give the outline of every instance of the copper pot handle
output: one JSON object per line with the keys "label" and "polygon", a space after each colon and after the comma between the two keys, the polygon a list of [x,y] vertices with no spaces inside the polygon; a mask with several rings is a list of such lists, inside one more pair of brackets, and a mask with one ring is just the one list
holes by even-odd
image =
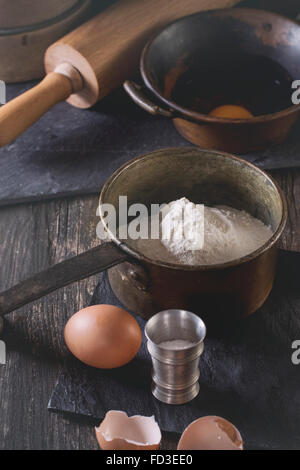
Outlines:
{"label": "copper pot handle", "polygon": [[173,111],[164,109],[154,103],[145,95],[144,91],[144,87],[132,81],[128,80],[122,85],[127,93],[136,104],[149,113],[153,115],[161,115],[165,117],[174,118]]}
{"label": "copper pot handle", "polygon": [[18,284],[6,291],[0,294],[0,334],[2,324],[1,317],[21,307],[73,282],[84,279],[130,259],[130,256],[123,251],[113,242],[106,242],[77,256],[70,258],[47,269]]}

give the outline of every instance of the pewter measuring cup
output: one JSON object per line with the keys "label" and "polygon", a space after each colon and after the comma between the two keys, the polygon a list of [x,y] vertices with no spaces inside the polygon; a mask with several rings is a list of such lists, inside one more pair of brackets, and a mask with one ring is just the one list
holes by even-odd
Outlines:
{"label": "pewter measuring cup", "polygon": [[[189,402],[199,394],[199,360],[204,348],[204,339],[206,335],[206,327],[203,321],[199,317],[192,313],[184,310],[177,310],[173,309],[160,312],[153,316],[147,323],[145,329],[148,350],[152,358],[153,369],[152,376],[152,393],[159,400],[165,403],[172,404],[181,404]],[[174,340],[183,340],[188,341],[191,345],[173,349],[161,344]]]}

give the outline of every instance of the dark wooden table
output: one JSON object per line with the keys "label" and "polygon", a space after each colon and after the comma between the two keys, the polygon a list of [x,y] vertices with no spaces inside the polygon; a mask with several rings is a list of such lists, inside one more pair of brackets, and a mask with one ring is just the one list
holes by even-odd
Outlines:
{"label": "dark wooden table", "polygon": [[[63,328],[68,318],[79,309],[88,305],[97,281],[97,275],[56,292],[8,316],[6,325],[4,339],[7,345],[7,365],[0,365],[0,449],[98,449],[94,433],[94,423],[82,418],[51,413],[47,409],[47,403],[61,369],[66,351],[63,338]],[[19,281],[68,257],[73,256],[97,244],[96,231],[97,218],[96,213],[98,195],[16,205],[0,208],[0,291],[6,289]],[[300,170],[291,170],[272,172],[286,194],[289,207],[289,217],[287,227],[280,245],[286,249],[300,251]],[[264,7],[294,17],[298,11],[298,0],[246,0],[243,5]],[[171,449],[176,447],[178,435],[164,435],[163,448]]]}
{"label": "dark wooden table", "polygon": [[[68,318],[79,309],[88,305],[94,288],[97,282],[97,275],[52,294],[8,316],[4,338],[7,345],[7,364],[0,367],[0,449],[97,449],[92,422],[80,418],[47,412],[47,405],[51,392],[61,368],[66,351],[62,335],[64,326]],[[96,213],[98,195],[18,205],[0,208],[0,290],[5,289],[34,273],[66,258],[77,254],[97,244],[96,227],[98,220]],[[300,170],[290,170],[273,172],[288,198],[289,212],[288,224],[281,244],[286,249],[300,251]],[[178,436],[164,436],[164,448],[175,448]]]}

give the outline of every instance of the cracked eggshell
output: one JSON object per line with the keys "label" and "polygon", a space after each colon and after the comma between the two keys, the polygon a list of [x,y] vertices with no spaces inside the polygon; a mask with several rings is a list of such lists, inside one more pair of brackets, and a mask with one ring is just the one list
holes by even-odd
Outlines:
{"label": "cracked eggshell", "polygon": [[102,450],[156,450],[159,448],[161,440],[161,431],[153,416],[152,417],[136,416],[129,417],[125,412],[119,411],[109,411],[98,428],[95,428],[97,440]]}
{"label": "cracked eggshell", "polygon": [[230,422],[220,417],[214,416],[207,416],[196,420],[187,427],[183,433],[178,444],[177,450],[243,450],[243,440],[237,428]]}

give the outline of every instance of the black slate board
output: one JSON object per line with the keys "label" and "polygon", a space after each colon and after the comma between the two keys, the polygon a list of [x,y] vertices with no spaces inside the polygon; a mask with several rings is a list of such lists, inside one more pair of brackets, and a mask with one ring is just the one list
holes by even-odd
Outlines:
{"label": "black slate board", "polygon": [[[108,410],[113,409],[125,410],[129,415],[137,414],[154,415],[163,430],[181,433],[189,423],[200,416],[213,414],[222,416],[232,421],[240,430],[244,438],[247,448],[258,449],[300,449],[300,367],[292,364],[292,342],[300,339],[300,254],[280,251],[277,279],[271,295],[261,310],[218,336],[209,331],[205,344],[205,350],[200,363],[200,394],[193,402],[180,406],[163,405],[153,398],[150,392],[151,362],[145,346],[145,337],[142,348],[137,357],[128,365],[113,371],[103,371],[90,368],[71,358],[67,362],[50,399],[49,410],[68,412],[95,418],[100,421]],[[106,274],[104,272],[92,300],[92,304],[105,303],[120,305],[111,290]],[[139,323],[143,327],[144,321],[138,318]]]}
{"label": "black slate board", "polygon": [[[19,201],[77,194],[100,193],[102,185],[111,174],[124,163],[133,157],[160,147],[188,145],[177,133],[170,122],[149,116],[132,103],[123,90],[119,90],[89,110],[80,110],[64,103],[58,105],[44,116],[33,126],[11,144],[0,150],[0,203]],[[23,92],[32,85],[10,85],[8,89],[10,97]]]}
{"label": "black slate board", "polygon": [[[14,202],[79,194],[98,193],[106,179],[121,165],[135,156],[160,148],[190,144],[180,137],[169,120],[159,117],[154,117],[139,109],[122,90],[119,90],[89,110],[80,110],[63,103],[59,104],[10,145],[0,150],[0,205]],[[261,167],[268,169],[300,166],[300,120],[287,142],[259,153],[245,156],[245,158]],[[245,0],[239,6],[263,8],[279,12],[294,18],[299,11],[297,0],[287,0],[283,3],[279,0]],[[7,98],[10,99],[20,94],[34,84],[24,84],[8,85]],[[94,13],[108,6],[111,0],[94,0]]]}
{"label": "black slate board", "polygon": [[[0,149],[0,204],[78,194],[100,193],[101,187],[109,176],[124,163],[137,155],[147,153],[159,148],[191,145],[178,134],[170,121],[164,118],[151,116],[134,105],[121,89],[89,110],[80,110],[63,103],[58,105],[10,145]],[[300,120],[289,138],[285,143],[260,153],[244,156],[247,160],[261,167],[269,169],[300,166]],[[20,94],[32,85],[10,85],[7,92],[10,97]]]}

